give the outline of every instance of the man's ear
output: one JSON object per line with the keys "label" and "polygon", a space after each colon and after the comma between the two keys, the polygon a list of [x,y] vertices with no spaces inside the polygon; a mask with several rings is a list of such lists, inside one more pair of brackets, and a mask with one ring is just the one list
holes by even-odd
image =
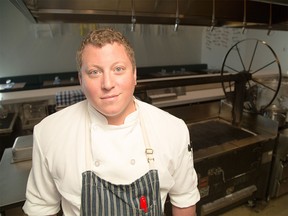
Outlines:
{"label": "man's ear", "polygon": [[137,84],[137,70],[135,68],[134,73],[134,81],[136,87]]}

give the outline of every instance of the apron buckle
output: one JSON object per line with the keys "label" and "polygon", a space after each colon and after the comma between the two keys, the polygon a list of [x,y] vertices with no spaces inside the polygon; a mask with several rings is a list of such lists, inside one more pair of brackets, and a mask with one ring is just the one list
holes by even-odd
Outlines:
{"label": "apron buckle", "polygon": [[151,148],[146,148],[145,153],[148,155],[152,155],[153,153],[153,149]]}
{"label": "apron buckle", "polygon": [[154,161],[153,153],[153,149],[151,148],[146,148],[145,152],[147,156],[147,160],[149,164],[151,162],[149,161]]}

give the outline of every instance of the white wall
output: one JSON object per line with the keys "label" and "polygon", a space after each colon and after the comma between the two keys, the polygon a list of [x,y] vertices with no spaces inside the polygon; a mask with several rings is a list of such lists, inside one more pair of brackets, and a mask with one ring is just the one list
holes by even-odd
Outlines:
{"label": "white wall", "polygon": [[[34,24],[28,21],[9,0],[0,0],[0,77],[50,73],[67,72],[76,71],[75,58],[75,54],[81,40],[81,28],[84,25],[72,24]],[[170,65],[185,64],[201,63],[201,51],[202,27],[187,27],[181,26],[178,32],[173,32],[173,25],[170,26],[144,26],[136,25],[136,32],[130,32],[129,25],[114,25],[112,26],[122,31],[128,38],[135,49],[136,55],[136,60],[139,67],[144,66]],[[91,24],[86,30],[92,26]]]}
{"label": "white wall", "polygon": [[266,30],[251,30],[247,31],[247,37],[251,38],[252,37],[265,41],[272,48],[276,54],[279,60],[283,74],[288,75],[288,31],[271,31],[270,35],[268,36]]}

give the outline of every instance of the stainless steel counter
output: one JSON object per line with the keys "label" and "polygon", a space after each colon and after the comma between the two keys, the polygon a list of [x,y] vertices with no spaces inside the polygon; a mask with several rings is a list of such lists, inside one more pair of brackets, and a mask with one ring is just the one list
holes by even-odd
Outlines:
{"label": "stainless steel counter", "polygon": [[12,148],[7,148],[4,153],[2,159],[0,163],[0,174],[1,172],[0,179],[0,214],[4,212],[8,209],[18,206],[22,206],[25,200],[25,196],[26,186],[30,170],[32,165],[32,161],[27,161],[16,163],[12,163]]}

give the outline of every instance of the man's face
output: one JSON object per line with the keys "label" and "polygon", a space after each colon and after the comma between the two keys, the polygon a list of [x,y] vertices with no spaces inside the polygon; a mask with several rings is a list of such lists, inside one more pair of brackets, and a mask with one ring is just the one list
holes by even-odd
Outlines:
{"label": "man's face", "polygon": [[135,108],[133,100],[133,95],[136,83],[136,69],[134,72],[131,62],[126,53],[124,46],[117,43],[107,44],[101,48],[92,45],[88,45],[84,48],[82,58],[82,65],[79,79],[83,91],[91,105],[99,112],[103,114],[107,119],[109,124],[114,124],[116,125],[123,124],[126,116],[135,111]]}

